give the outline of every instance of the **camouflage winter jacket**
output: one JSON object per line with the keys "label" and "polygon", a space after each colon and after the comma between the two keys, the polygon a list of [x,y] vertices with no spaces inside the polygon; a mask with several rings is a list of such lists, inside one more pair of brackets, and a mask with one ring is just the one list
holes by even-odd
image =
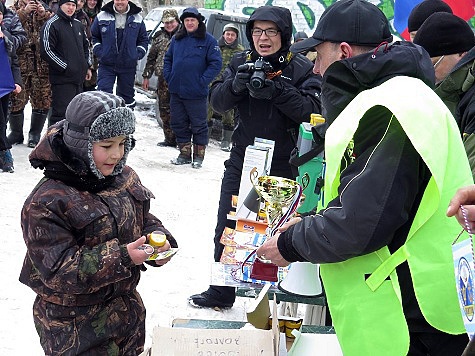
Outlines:
{"label": "camouflage winter jacket", "polygon": [[216,78],[214,79],[216,80],[220,79],[222,74],[231,60],[234,54],[244,51],[244,47],[240,44],[237,42],[237,38],[233,43],[229,44],[227,44],[224,40],[222,36],[218,41],[218,44],[220,48],[222,57],[222,68],[220,72]]}
{"label": "camouflage winter jacket", "polygon": [[[172,246],[177,246],[176,241],[157,218],[149,212],[150,200],[154,195],[142,185],[138,176],[130,167],[125,166],[122,172],[106,187],[96,193],[78,189],[66,184],[61,180],[44,178],[27,198],[22,209],[21,220],[24,239],[27,246],[27,252],[19,280],[30,287],[44,300],[66,306],[81,306],[97,304],[134,291],[139,281],[141,270],[145,270],[143,265],[135,266],[127,252],[126,245],[143,235],[155,230],[163,231]],[[55,125],[48,129],[47,135],[30,154],[32,165],[40,168],[52,164],[62,164],[74,171],[74,164],[62,141],[62,129]]]}
{"label": "camouflage winter jacket", "polygon": [[13,6],[20,19],[22,26],[26,33],[26,42],[16,51],[19,58],[21,71],[23,76],[27,76],[33,73],[47,77],[48,75],[48,63],[42,59],[40,55],[40,30],[43,25],[52,15],[52,13],[44,2],[42,4],[46,11],[42,15],[35,13],[28,14],[25,10],[25,4],[20,0],[15,2]]}
{"label": "camouflage winter jacket", "polygon": [[163,68],[163,59],[166,52],[167,51],[172,37],[178,28],[172,33],[168,33],[163,27],[158,31],[157,31],[153,37],[151,46],[148,53],[147,60],[142,76],[149,79],[154,73],[157,77],[162,76]]}

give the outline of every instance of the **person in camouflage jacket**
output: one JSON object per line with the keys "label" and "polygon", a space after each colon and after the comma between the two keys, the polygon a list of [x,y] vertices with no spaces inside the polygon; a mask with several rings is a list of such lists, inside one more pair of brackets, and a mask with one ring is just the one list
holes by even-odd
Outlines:
{"label": "person in camouflage jacket", "polygon": [[47,5],[41,1],[19,0],[15,0],[13,6],[20,19],[22,26],[26,33],[27,41],[17,50],[24,89],[18,94],[11,96],[11,112],[9,116],[9,120],[11,132],[8,136],[9,142],[13,144],[23,143],[24,138],[23,134],[24,114],[25,107],[29,100],[32,108],[30,127],[28,141],[28,147],[35,147],[39,140],[51,103],[51,89],[48,74],[48,63],[41,58],[39,41],[40,37],[40,30],[43,25],[52,15]]}
{"label": "person in camouflage jacket", "polygon": [[163,13],[161,21],[164,25],[153,35],[152,43],[147,57],[147,61],[142,76],[144,77],[142,87],[147,91],[149,87],[149,80],[154,72],[158,79],[157,94],[159,113],[165,138],[163,142],[159,142],[157,145],[167,147],[167,146],[174,147],[177,145],[175,135],[172,130],[170,124],[170,98],[168,90],[168,86],[163,76],[163,58],[169,46],[172,37],[176,32],[181,24],[176,9],[165,9]]}
{"label": "person in camouflage jacket", "polygon": [[[220,48],[222,57],[222,68],[216,79],[219,80],[234,54],[244,51],[244,47],[238,43],[239,31],[238,27],[230,22],[224,26],[222,37],[217,41]],[[231,139],[234,128],[234,110],[232,109],[221,115],[222,128],[221,149],[228,152],[230,151]],[[211,105],[208,105],[208,118],[207,116],[209,130],[211,130],[213,123],[213,117],[216,115],[212,109]]]}
{"label": "person in camouflage jacket", "polygon": [[144,262],[152,266],[161,266],[170,260],[147,261],[150,245],[144,245],[148,233],[159,231],[166,235],[167,241],[157,252],[161,252],[178,245],[176,241],[160,220],[149,212],[152,192],[142,185],[135,171],[124,163],[134,143],[132,135],[135,128],[135,118],[131,109],[127,108],[123,99],[112,94],[96,91],[89,91],[76,95],[68,106],[65,119],[51,126],[29,157],[32,167],[44,169],[44,176],[25,201],[21,215],[23,235],[27,250],[19,280],[38,294],[33,305],[33,317],[45,355],[137,355],[142,352],[145,340],[145,307],[136,289],[141,271],[145,271]]}

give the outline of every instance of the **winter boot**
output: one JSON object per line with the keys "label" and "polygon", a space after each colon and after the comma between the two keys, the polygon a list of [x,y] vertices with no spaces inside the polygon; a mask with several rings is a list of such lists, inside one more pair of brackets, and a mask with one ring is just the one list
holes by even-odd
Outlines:
{"label": "winter boot", "polygon": [[14,173],[13,158],[10,151],[11,150],[3,150],[5,151],[0,151],[0,169],[4,172]]}
{"label": "winter boot", "polygon": [[191,153],[192,148],[191,147],[191,142],[186,142],[188,143],[178,143],[178,147],[180,151],[179,156],[175,159],[170,161],[171,163],[175,165],[179,165],[188,164],[192,162]]}
{"label": "winter boot", "polygon": [[30,128],[28,142],[28,147],[33,148],[37,145],[41,137],[41,133],[47,117],[48,111],[39,109],[33,109],[32,111]]}
{"label": "winter boot", "polygon": [[229,152],[231,149],[231,143],[232,145],[231,139],[233,132],[232,130],[227,130],[223,128],[222,133],[222,139],[221,144],[220,146],[222,151],[224,151]]}
{"label": "winter boot", "polygon": [[18,144],[22,144],[24,139],[23,132],[24,115],[24,111],[22,110],[16,112],[12,112],[9,114],[10,134],[6,137],[11,145]]}
{"label": "winter boot", "polygon": [[198,169],[202,167],[202,164],[204,159],[206,147],[207,146],[194,144],[193,147],[193,159],[192,168]]}

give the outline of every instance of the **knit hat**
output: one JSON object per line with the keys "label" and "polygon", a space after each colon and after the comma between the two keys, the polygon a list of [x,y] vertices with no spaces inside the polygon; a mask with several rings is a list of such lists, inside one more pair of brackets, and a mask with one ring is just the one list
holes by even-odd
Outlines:
{"label": "knit hat", "polygon": [[59,7],[64,4],[68,2],[71,2],[77,5],[77,0],[59,0],[58,3]]}
{"label": "knit hat", "polygon": [[161,20],[162,23],[169,22],[174,20],[179,21],[179,19],[177,11],[174,9],[165,9],[163,12]]}
{"label": "knit hat", "polygon": [[223,34],[227,31],[233,31],[238,35],[239,35],[239,31],[238,27],[235,24],[229,23],[223,27]]}
{"label": "knit hat", "polygon": [[184,19],[190,17],[198,19],[199,22],[203,22],[205,21],[205,17],[194,7],[191,7],[184,9],[182,15],[180,16],[180,20],[183,22]]}
{"label": "knit hat", "polygon": [[436,12],[454,13],[448,4],[441,0],[424,0],[413,8],[408,18],[408,31],[411,32],[419,30],[424,21],[431,15]]}
{"label": "knit hat", "polygon": [[429,53],[430,57],[434,57],[465,52],[475,46],[475,37],[472,30],[466,21],[459,17],[450,13],[444,12],[436,12],[427,18],[417,32],[413,42],[423,47]]}
{"label": "knit hat", "polygon": [[325,10],[319,20],[315,31],[312,37],[295,43],[290,48],[291,52],[298,53],[311,50],[316,46],[323,42],[346,42],[352,45],[371,46],[375,47],[384,42],[392,42],[393,38],[391,34],[388,21],[385,15],[377,6],[366,0],[341,0],[334,3]]}
{"label": "knit hat", "polygon": [[63,141],[70,151],[85,162],[99,179],[105,178],[95,165],[92,153],[92,143],[114,137],[125,135],[126,139],[123,157],[115,167],[112,175],[116,175],[121,172],[125,164],[127,156],[132,148],[132,135],[135,130],[135,117],[132,111],[126,107],[123,99],[115,95],[99,91],[88,91],[77,95],[72,99],[67,108],[63,128]]}
{"label": "knit hat", "polygon": [[308,35],[303,31],[299,31],[294,34],[294,42],[299,42],[301,40],[307,39],[308,37]]}

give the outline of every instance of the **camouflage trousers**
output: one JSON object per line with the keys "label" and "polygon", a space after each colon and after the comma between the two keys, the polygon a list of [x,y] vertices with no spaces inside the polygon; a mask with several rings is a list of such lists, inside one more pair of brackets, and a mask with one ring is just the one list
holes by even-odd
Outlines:
{"label": "camouflage trousers", "polygon": [[211,122],[213,117],[221,117],[221,121],[222,123],[223,129],[229,130],[233,130],[234,128],[234,110],[232,109],[228,111],[223,114],[218,114],[214,113],[210,104],[208,102],[208,111],[207,116],[208,126],[212,126]]}
{"label": "camouflage trousers", "polygon": [[73,307],[54,304],[46,301],[37,296],[33,306],[33,315],[36,329],[40,337],[41,344],[46,355],[50,356],[57,355],[106,355],[110,356],[121,355],[136,356],[143,351],[145,340],[145,308],[139,293],[135,291],[130,294],[117,297],[104,303],[90,306]]}
{"label": "camouflage trousers", "polygon": [[162,122],[162,126],[166,142],[172,144],[176,144],[176,138],[170,123],[171,119],[170,112],[170,96],[167,84],[163,76],[159,76],[158,79],[157,98],[158,102],[159,114]]}
{"label": "camouflage trousers", "polygon": [[48,76],[39,76],[36,74],[31,74],[29,75],[22,75],[23,86],[21,92],[17,94],[13,94],[10,96],[11,104],[11,112],[16,112],[24,109],[29,99],[33,110],[43,110],[48,111],[51,105],[51,89]]}

